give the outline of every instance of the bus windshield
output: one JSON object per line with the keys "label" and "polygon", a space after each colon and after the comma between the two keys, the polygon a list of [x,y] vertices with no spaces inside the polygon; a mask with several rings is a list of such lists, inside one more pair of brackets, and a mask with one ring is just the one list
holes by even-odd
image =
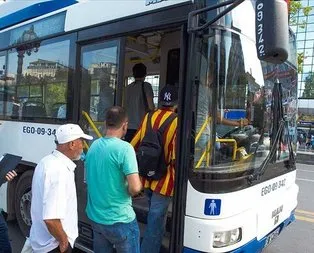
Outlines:
{"label": "bus windshield", "polygon": [[[225,180],[231,177],[248,178],[264,164],[266,159],[270,159],[272,164],[288,161],[295,150],[296,135],[297,95],[297,77],[294,58],[282,64],[276,65],[260,61],[257,57],[254,41],[240,33],[222,29],[216,29],[216,31],[201,40],[201,46],[197,48],[199,72],[199,78],[195,86],[195,110],[194,121],[193,176],[203,174],[209,180],[221,177]],[[215,48],[215,37],[218,33],[221,47],[217,49],[219,62],[214,56]],[[291,33],[290,38],[291,53],[295,48],[295,40]],[[243,180],[237,187],[247,186]],[[270,177],[274,177],[283,173],[278,171]],[[282,129],[279,133],[280,123],[282,118]],[[270,155],[271,149],[274,144],[276,146]],[[229,191],[225,187],[223,191]]]}

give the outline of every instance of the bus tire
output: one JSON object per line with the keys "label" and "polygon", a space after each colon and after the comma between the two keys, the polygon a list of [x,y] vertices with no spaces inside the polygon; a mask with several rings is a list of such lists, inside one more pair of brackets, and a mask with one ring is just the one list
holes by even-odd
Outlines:
{"label": "bus tire", "polygon": [[17,184],[15,198],[15,204],[16,218],[20,229],[24,237],[29,236],[30,229],[31,225],[31,216],[30,212],[31,208],[31,195],[32,197],[31,189],[33,173],[33,170],[29,170],[25,172],[24,172],[20,178]]}

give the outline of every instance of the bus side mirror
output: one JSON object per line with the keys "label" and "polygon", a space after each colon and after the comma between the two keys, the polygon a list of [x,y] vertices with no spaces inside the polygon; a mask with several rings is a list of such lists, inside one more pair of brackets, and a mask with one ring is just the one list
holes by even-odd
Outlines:
{"label": "bus side mirror", "polygon": [[283,0],[257,0],[255,9],[256,13],[256,40],[257,54],[259,59],[264,61],[273,63],[277,64],[286,61],[288,57],[289,47],[289,39],[288,16],[288,8],[287,3]]}

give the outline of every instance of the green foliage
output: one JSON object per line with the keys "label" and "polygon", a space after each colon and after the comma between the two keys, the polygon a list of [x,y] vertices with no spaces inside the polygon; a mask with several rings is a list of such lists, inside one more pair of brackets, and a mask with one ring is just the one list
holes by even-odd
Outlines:
{"label": "green foliage", "polygon": [[304,56],[304,52],[300,53],[297,53],[297,59],[298,73],[302,73],[303,71]]}
{"label": "green foliage", "polygon": [[[312,7],[308,6],[303,6],[301,2],[297,0],[291,0],[290,2],[289,15],[289,19],[290,25],[294,25],[295,26],[299,29],[303,29],[306,27],[306,23],[304,18],[298,20],[298,17],[301,11],[302,12],[305,17],[309,15],[312,9]],[[298,73],[302,73],[303,72],[304,54],[303,52],[297,54]]]}
{"label": "green foliage", "polygon": [[49,111],[53,109],[53,105],[59,103],[66,103],[67,85],[67,83],[66,82],[62,82],[58,83],[53,82],[46,85],[46,93],[47,95],[45,103],[46,105],[47,110],[49,110],[48,114],[49,113],[52,113]]}
{"label": "green foliage", "polygon": [[313,72],[311,73],[306,77],[305,81],[305,85],[303,93],[302,98],[314,98],[314,74]]}
{"label": "green foliage", "polygon": [[307,6],[304,7],[300,1],[295,0],[291,0],[290,2],[289,15],[290,20],[289,21],[291,25],[296,25],[300,27],[301,28],[305,28],[306,23],[303,21],[298,21],[297,18],[300,12],[303,12],[304,16],[308,16],[310,13],[313,7]]}

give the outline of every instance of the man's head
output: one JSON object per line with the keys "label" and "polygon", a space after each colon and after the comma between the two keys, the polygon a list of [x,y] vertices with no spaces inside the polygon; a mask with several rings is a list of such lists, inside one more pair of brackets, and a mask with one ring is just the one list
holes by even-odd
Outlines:
{"label": "man's head", "polygon": [[173,86],[168,85],[168,86],[163,87],[159,93],[159,102],[162,107],[176,107],[178,103],[178,93],[177,89]]}
{"label": "man's head", "polygon": [[106,115],[106,124],[107,134],[108,136],[108,131],[117,137],[122,138],[126,133],[128,125],[128,119],[127,114],[125,109],[119,106],[113,106],[108,109]]}
{"label": "man's head", "polygon": [[133,77],[136,79],[140,79],[145,78],[147,74],[147,70],[145,65],[142,63],[138,63],[133,66]]}
{"label": "man's head", "polygon": [[55,141],[57,146],[57,150],[61,152],[65,155],[72,160],[77,160],[80,158],[81,154],[83,151],[83,144],[82,139],[92,140],[93,138],[92,136],[85,134],[78,124],[64,124],[59,127],[56,132],[55,137]]}

